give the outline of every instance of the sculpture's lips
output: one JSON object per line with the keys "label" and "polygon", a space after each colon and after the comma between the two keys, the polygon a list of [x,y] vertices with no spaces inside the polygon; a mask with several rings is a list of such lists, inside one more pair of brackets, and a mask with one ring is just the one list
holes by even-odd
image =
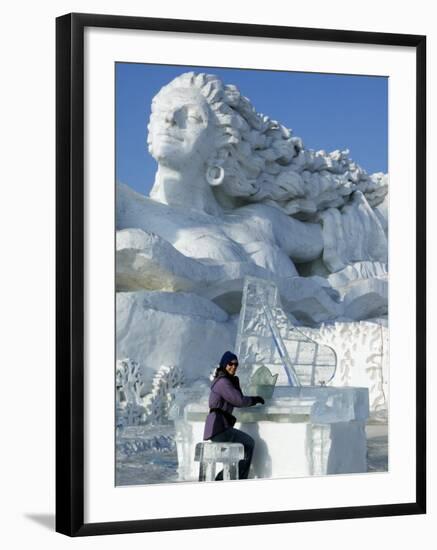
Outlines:
{"label": "sculpture's lips", "polygon": [[181,142],[184,140],[176,136],[162,133],[161,133],[157,135],[161,140],[173,142],[175,141],[177,142]]}

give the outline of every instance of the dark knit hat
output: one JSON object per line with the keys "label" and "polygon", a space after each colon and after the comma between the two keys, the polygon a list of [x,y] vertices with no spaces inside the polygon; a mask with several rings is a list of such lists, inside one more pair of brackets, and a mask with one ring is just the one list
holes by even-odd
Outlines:
{"label": "dark knit hat", "polygon": [[238,361],[238,359],[236,355],[229,351],[226,351],[223,355],[221,359],[219,364],[220,368],[224,369],[231,361]]}

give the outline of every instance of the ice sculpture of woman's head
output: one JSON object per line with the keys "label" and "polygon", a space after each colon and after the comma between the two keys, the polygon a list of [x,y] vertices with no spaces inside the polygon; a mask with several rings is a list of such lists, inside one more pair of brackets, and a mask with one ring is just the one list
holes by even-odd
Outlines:
{"label": "ice sculpture of woman's head", "polygon": [[210,108],[204,96],[195,88],[183,87],[175,83],[169,90],[170,85],[165,87],[155,98],[152,104],[152,111],[150,120],[148,141],[151,154],[160,164],[169,165],[174,168],[182,167],[185,163],[205,162],[214,147]]}
{"label": "ice sculpture of woman's head", "polygon": [[[382,201],[386,193],[386,183],[373,178],[349,159],[347,151],[338,151],[328,154],[323,151],[315,152],[304,148],[300,138],[292,135],[291,130],[255,110],[248,98],[244,97],[234,85],[225,85],[218,76],[202,73],[187,72],[177,77],[161,89],[153,99],[148,138],[149,151],[161,166],[186,175],[195,174],[197,190],[206,185],[213,191],[211,195],[234,204],[242,204],[252,202],[266,202],[275,205],[291,215],[298,215],[308,220],[321,209],[343,206],[353,191],[359,190],[368,195],[373,207]],[[175,193],[175,186],[172,191],[162,192],[159,200],[169,203],[171,194]]]}
{"label": "ice sculpture of woman's head", "polygon": [[[149,151],[159,164],[170,165],[174,168],[182,167],[186,163],[203,163],[206,181],[212,186],[221,186],[226,195],[245,197],[250,197],[259,191],[266,165],[276,162],[278,156],[290,161],[301,145],[299,138],[290,138],[290,132],[267,117],[257,114],[249,100],[241,95],[234,85],[226,85],[216,76],[202,73],[198,75],[192,72],[181,75],[162,88],[153,100],[148,139]],[[278,140],[284,146],[278,155],[271,152],[264,159],[262,153]]]}

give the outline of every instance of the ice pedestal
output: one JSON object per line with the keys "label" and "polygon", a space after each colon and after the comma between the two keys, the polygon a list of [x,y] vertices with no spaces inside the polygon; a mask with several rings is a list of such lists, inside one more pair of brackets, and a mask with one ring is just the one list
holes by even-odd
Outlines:
{"label": "ice pedestal", "polygon": [[[323,386],[285,387],[277,386],[273,396],[265,405],[242,409],[234,409],[234,415],[238,418],[234,428],[243,430],[255,439],[255,448],[249,478],[303,477],[302,476],[367,472],[367,451],[365,426],[369,411],[368,388],[334,387]],[[192,401],[186,393],[185,401],[179,410],[180,414],[175,420],[180,480],[193,481],[198,479],[198,463],[194,461],[196,444],[202,441],[205,420],[208,413],[207,394]]]}

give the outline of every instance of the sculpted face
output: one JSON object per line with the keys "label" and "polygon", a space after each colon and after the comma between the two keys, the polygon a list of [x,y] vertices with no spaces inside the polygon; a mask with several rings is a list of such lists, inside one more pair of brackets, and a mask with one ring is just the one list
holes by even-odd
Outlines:
{"label": "sculpted face", "polygon": [[176,88],[169,92],[162,94],[160,98],[154,102],[150,119],[148,140],[150,153],[160,163],[175,168],[180,168],[185,164],[204,163],[213,150],[213,135],[210,110],[204,97],[195,89]]}

